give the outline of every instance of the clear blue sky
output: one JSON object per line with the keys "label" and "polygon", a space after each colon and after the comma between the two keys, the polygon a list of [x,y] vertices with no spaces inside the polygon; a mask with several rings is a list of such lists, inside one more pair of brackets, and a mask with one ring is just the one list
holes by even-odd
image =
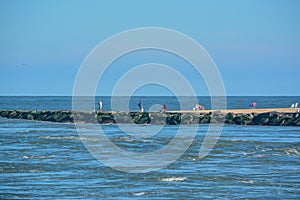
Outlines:
{"label": "clear blue sky", "polygon": [[[294,0],[277,0],[221,1],[214,0],[204,1],[163,1],[159,0],[143,1],[73,1],[54,0],[44,1],[0,0],[0,95],[71,95],[76,74],[82,62],[89,52],[100,42],[113,35],[125,30],[141,27],[161,27],[173,29],[186,34],[198,41],[209,53],[217,65],[223,78],[227,95],[288,95],[299,96],[300,64],[300,1]],[[100,91],[97,95],[105,95],[106,91]],[[198,95],[203,95],[200,91]]]}

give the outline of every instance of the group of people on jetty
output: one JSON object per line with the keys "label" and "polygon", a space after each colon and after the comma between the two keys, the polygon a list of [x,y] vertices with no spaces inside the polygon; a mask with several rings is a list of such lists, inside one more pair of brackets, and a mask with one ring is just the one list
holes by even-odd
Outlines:
{"label": "group of people on jetty", "polygon": [[[205,107],[199,104],[196,104],[194,108],[193,107],[193,111],[204,110],[205,110]],[[144,109],[143,104],[141,99],[138,104],[137,103],[139,110],[139,112],[144,112]],[[98,102],[99,110],[101,112],[103,112],[103,103],[100,99]],[[168,108],[167,109],[167,104],[163,104],[163,105],[160,111],[159,109],[159,112],[161,112],[163,113],[166,112]]]}
{"label": "group of people on jetty", "polygon": [[[191,110],[196,111],[205,110],[205,107],[199,104],[196,104],[194,108]],[[144,112],[144,109],[143,104],[141,99],[138,104],[137,103],[139,110],[139,112]],[[101,100],[98,101],[99,111],[102,112],[103,112],[103,104]],[[158,111],[160,112],[164,112],[163,113],[167,111],[167,104],[163,104],[162,108]],[[250,103],[250,108],[252,109],[256,109],[257,105],[256,101],[255,103],[254,101],[251,105]],[[297,108],[298,107],[298,103],[294,103],[289,107],[293,108]]]}
{"label": "group of people on jetty", "polygon": [[[139,110],[139,112],[144,112],[143,103],[142,105],[142,100],[140,100],[138,104]],[[163,106],[161,110],[159,111],[162,112],[166,112],[167,110],[167,104],[163,104]]]}
{"label": "group of people on jetty", "polygon": [[[194,109],[193,107],[193,111],[204,110],[205,110],[205,107],[201,105],[197,104],[196,105]],[[142,105],[142,100],[140,100],[138,104],[139,110],[139,112],[144,112],[143,103]],[[162,108],[159,111],[163,113],[167,111],[167,104],[163,104]]]}
{"label": "group of people on jetty", "polygon": [[199,104],[196,104],[194,108],[193,107],[193,111],[204,110],[205,110],[205,107]]}
{"label": "group of people on jetty", "polygon": [[291,104],[291,106],[289,107],[293,108],[297,108],[298,106],[298,102]]}

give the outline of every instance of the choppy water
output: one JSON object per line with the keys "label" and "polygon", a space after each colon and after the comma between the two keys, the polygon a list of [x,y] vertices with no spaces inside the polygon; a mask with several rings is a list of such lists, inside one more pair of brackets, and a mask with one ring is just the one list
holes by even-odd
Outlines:
{"label": "choppy water", "polygon": [[[111,198],[128,199],[132,198],[145,199],[209,199],[222,198],[229,199],[238,198],[255,199],[259,198],[280,199],[300,199],[300,127],[233,126],[225,126],[221,135],[214,149],[203,159],[198,160],[198,154],[207,129],[207,125],[199,126],[196,136],[191,146],[177,161],[162,169],[147,173],[129,173],[118,171],[106,166],[91,155],[84,145],[79,137],[73,124],[62,124],[6,119],[0,118],[0,199],[90,199]],[[121,131],[118,125],[106,125],[102,127],[110,141],[127,151],[142,152],[150,152],[161,148],[172,140],[178,128],[177,126],[164,126],[160,133],[148,138],[133,137]],[[157,131],[157,126],[144,126],[139,129],[149,133]],[[194,127],[188,126],[181,126],[184,132],[189,135]],[[136,131],[133,127],[127,126],[127,130]],[[101,146],[101,142],[94,140]],[[183,137],[182,142],[186,142]]]}

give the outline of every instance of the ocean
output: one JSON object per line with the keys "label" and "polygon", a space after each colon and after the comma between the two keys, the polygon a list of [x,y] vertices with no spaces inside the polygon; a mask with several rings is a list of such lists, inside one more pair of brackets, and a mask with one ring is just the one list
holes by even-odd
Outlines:
{"label": "ocean", "polygon": [[[112,98],[108,96],[98,96],[91,99],[95,100],[95,109],[98,110],[98,102],[100,99],[103,103],[103,111],[122,111],[126,110],[135,111],[139,109],[137,105],[141,99],[142,100],[145,111],[155,111],[155,109],[161,109],[163,104],[167,104],[169,110],[191,110],[195,107],[191,98],[189,97],[161,96],[136,96],[130,97],[128,102],[126,101],[129,97],[116,97],[112,103]],[[0,110],[6,110],[10,109],[19,110],[72,110],[72,96],[42,96],[38,97],[34,96],[0,96]],[[253,102],[257,102],[257,108],[284,108],[289,107],[293,104],[300,101],[300,96],[244,96],[240,97],[236,96],[230,96],[225,99],[227,99],[227,109],[247,109]],[[197,97],[198,103],[202,105],[207,109],[211,109],[211,98],[207,96]],[[218,97],[216,97],[217,101]]]}
{"label": "ocean", "polygon": [[[116,124],[110,125],[102,125],[101,128],[111,143],[128,152],[146,154],[150,152],[155,152],[171,144],[179,129],[184,133],[180,144],[164,155],[166,160],[182,148],[196,129],[195,137],[181,156],[168,165],[149,172],[133,173],[118,170],[113,166],[108,166],[106,160],[97,159],[86,147],[86,142],[91,138],[79,136],[74,124],[64,124],[0,118],[0,199],[133,199],[280,199],[300,199],[300,127],[248,126],[225,125],[218,140],[213,148],[206,157],[199,159],[199,152],[209,128],[209,125],[200,125],[162,126],[148,125],[120,127]],[[103,109],[109,112],[113,108],[121,110],[127,107],[134,112],[138,110],[137,103],[142,100],[145,111],[159,109],[161,105],[167,104],[169,110],[190,109],[194,108],[187,97],[177,99],[173,97],[131,97],[128,105],[124,106],[121,96],[114,106],[110,106],[111,97],[95,97],[95,109],[97,109],[97,101],[101,99],[103,103]],[[10,109],[31,110],[72,110],[72,97],[2,97],[0,99],[0,110]],[[258,108],[283,107],[289,107],[292,103],[300,102],[300,97],[227,97],[227,109],[248,108],[251,103],[255,101]],[[95,138],[91,143],[102,153],[110,156],[115,165],[121,165],[121,157],[109,151],[102,141]],[[210,97],[198,97],[199,103],[210,109]],[[92,128],[86,125],[85,130],[91,135]],[[144,159],[139,162],[146,162],[147,155]]]}

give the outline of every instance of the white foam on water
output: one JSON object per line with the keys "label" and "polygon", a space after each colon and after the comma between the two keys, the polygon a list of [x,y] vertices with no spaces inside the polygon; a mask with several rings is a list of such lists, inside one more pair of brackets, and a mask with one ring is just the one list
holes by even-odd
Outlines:
{"label": "white foam on water", "polygon": [[177,182],[186,180],[186,177],[172,177],[168,178],[164,178],[160,179],[160,181],[165,182]]}
{"label": "white foam on water", "polygon": [[27,155],[21,157],[24,159],[47,159],[55,157],[53,155],[47,156],[25,156]]}
{"label": "white foam on water", "polygon": [[141,196],[147,194],[144,192],[140,192],[136,193],[133,193],[134,196]]}
{"label": "white foam on water", "polygon": [[288,154],[294,154],[299,155],[300,153],[300,152],[295,149],[288,149],[284,151]]}
{"label": "white foam on water", "polygon": [[57,140],[68,140],[83,141],[89,141],[93,142],[94,140],[95,139],[80,137],[82,138],[75,136],[41,136],[38,138],[42,139],[46,139]]}
{"label": "white foam on water", "polygon": [[243,180],[245,181],[240,181],[238,182],[249,184],[254,184],[254,181],[252,180]]}

